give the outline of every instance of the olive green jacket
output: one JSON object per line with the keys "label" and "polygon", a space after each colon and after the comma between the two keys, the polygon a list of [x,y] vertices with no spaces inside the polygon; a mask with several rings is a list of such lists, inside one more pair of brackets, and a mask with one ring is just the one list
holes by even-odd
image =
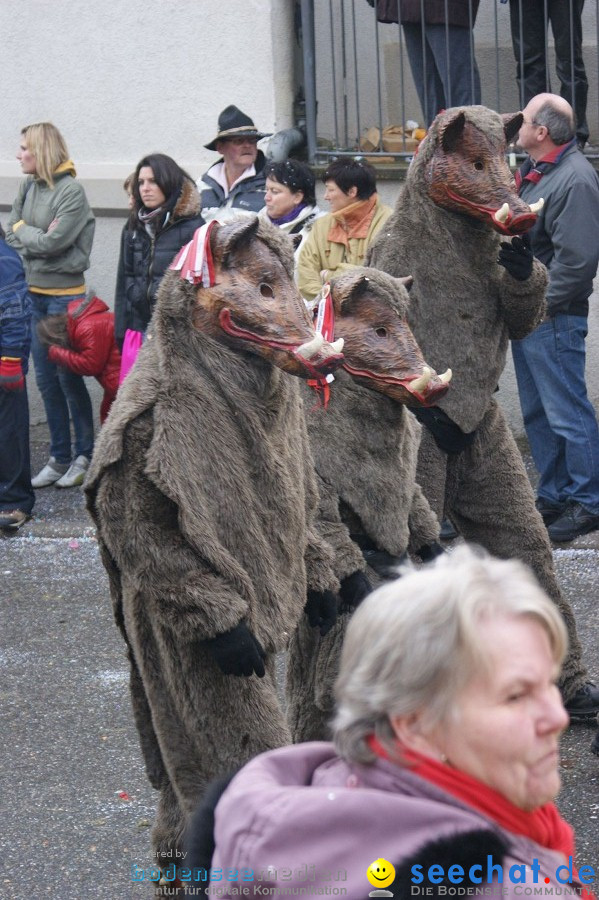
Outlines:
{"label": "olive green jacket", "polygon": [[75,178],[74,164],[69,160],[57,169],[53,189],[41,178],[30,176],[22,181],[9,218],[6,240],[22,257],[29,288],[60,289],[81,286],[84,282],[84,273],[89,267],[95,227],[95,220],[82,186]]}

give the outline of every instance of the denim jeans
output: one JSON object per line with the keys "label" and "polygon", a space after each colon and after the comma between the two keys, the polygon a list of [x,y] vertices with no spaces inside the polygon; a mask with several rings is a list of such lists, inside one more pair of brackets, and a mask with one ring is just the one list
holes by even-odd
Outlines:
{"label": "denim jeans", "polygon": [[471,29],[452,25],[447,27],[443,24],[425,24],[424,29],[424,54],[422,27],[420,23],[404,23],[403,30],[410,66],[424,116],[428,127],[440,110],[454,106],[480,104],[481,100],[480,76],[476,61],[471,51]]}
{"label": "denim jeans", "polygon": [[26,385],[22,391],[10,391],[0,390],[0,511],[20,510],[28,514],[32,511],[35,500],[35,493],[31,486],[29,428],[29,415]]}
{"label": "denim jeans", "polygon": [[587,317],[559,314],[540,325],[525,339],[511,343],[524,423],[535,465],[539,473],[538,497],[555,504],[571,500],[577,502],[594,514],[599,514],[599,430],[593,406],[588,398],[585,380],[585,340],[587,332]]}
{"label": "denim jeans", "polygon": [[[39,294],[31,291],[32,303],[32,353],[37,385],[43,400],[50,434],[50,454],[61,464],[70,463],[73,458],[82,455],[91,458],[94,440],[93,413],[91,400],[83,378],[62,367],[57,366],[49,360],[46,347],[38,340],[36,324],[46,316],[66,313],[69,301],[83,299],[84,295],[53,296]],[[74,454],[72,454],[69,412],[73,423],[75,442]]]}

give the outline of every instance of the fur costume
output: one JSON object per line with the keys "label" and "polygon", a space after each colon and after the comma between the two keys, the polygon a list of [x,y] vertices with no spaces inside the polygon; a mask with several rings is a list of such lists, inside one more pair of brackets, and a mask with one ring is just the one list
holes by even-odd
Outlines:
{"label": "fur costume", "polygon": [[[337,590],[330,551],[312,529],[318,496],[297,380],[257,355],[238,351],[192,327],[197,289],[169,271],[159,292],[151,334],[121,390],[99,438],[86,483],[88,507],[96,524],[103,561],[108,571],[116,620],[127,643],[131,665],[131,691],[135,717],[150,781],[162,792],[153,837],[154,851],[174,854],[187,821],[209,780],[234,768],[262,751],[288,743],[289,734],[275,689],[274,654],[284,649],[302,614],[308,585],[317,590]],[[224,675],[203,642],[226,632],[243,621],[266,651],[265,678]],[[293,266],[292,242],[269,226],[244,221],[283,263],[289,285]]]}
{"label": "fur costume", "polygon": [[[421,427],[401,403],[358,382],[345,371],[339,370],[331,387],[331,401],[326,411],[307,396],[305,402],[308,429],[321,495],[320,520],[321,532],[335,552],[335,573],[340,581],[366,565],[358,545],[349,536],[398,557],[439,539],[439,524],[415,479]],[[302,620],[290,644],[287,668],[287,716],[294,741],[329,740],[328,723],[334,708],[333,687],[338,671],[341,648],[350,613],[343,612],[331,632],[322,638]],[[379,292],[404,321],[407,313],[407,293],[385,275],[372,269],[356,269],[368,277],[372,291]],[[332,284],[346,280],[348,276],[342,276]],[[377,581],[369,568],[368,577]]]}
{"label": "fur costume", "polygon": [[[502,117],[482,106],[451,109],[438,115],[412,164],[393,214],[370,252],[369,263],[395,276],[412,274],[414,282],[410,297],[409,322],[428,362],[439,370],[450,364],[453,371],[452,388],[438,405],[464,433],[473,433],[473,442],[460,452],[448,456],[438,448],[427,428],[423,430],[417,479],[438,517],[448,514],[466,540],[478,543],[499,558],[519,558],[531,566],[544,589],[559,607],[568,628],[569,650],[560,685],[566,701],[586,680],[573,613],[557,584],[548,534],[534,505],[534,496],[518,449],[500,408],[492,398],[504,367],[508,341],[526,336],[544,316],[547,270],[536,260],[529,278],[519,281],[497,263],[501,238],[490,221],[443,206],[433,200],[452,178],[446,167],[463,164],[461,190],[479,190],[482,204],[488,186],[487,202],[499,185],[510,205],[521,204],[505,163],[506,136]],[[444,153],[445,131],[462,115],[470,136],[470,147],[452,146],[452,153]],[[521,115],[512,119],[511,132],[519,128]]]}

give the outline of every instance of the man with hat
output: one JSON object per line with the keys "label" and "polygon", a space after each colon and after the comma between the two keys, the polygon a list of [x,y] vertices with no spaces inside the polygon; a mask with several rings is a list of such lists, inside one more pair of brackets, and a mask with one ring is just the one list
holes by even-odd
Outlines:
{"label": "man with hat", "polygon": [[217,217],[221,221],[240,213],[258,213],[265,205],[265,178],[264,169],[266,161],[264,154],[256,148],[258,140],[271,135],[257,130],[252,119],[235,106],[230,104],[218,116],[218,134],[205,148],[221,153],[221,159],[208,170],[197,183],[201,195],[203,219],[207,222]]}

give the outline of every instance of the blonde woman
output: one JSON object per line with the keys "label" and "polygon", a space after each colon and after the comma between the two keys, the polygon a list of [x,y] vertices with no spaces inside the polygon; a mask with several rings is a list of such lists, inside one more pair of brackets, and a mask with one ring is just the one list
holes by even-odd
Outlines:
{"label": "blonde woman", "polygon": [[[17,158],[26,177],[21,184],[9,218],[6,240],[21,255],[32,300],[33,325],[48,315],[65,314],[70,301],[86,298],[84,272],[88,269],[95,226],[95,221],[82,186],[76,179],[76,173],[63,137],[53,124],[45,122],[27,126],[22,129]],[[91,401],[83,378],[52,363],[48,358],[47,349],[38,339],[37,330],[32,327],[32,352],[37,384],[44,403],[50,434],[50,456],[48,462],[32,480],[33,488],[41,488],[53,484],[57,487],[71,487],[82,483],[93,449],[93,415]],[[70,417],[73,423],[75,438],[74,452],[71,444]]]}

